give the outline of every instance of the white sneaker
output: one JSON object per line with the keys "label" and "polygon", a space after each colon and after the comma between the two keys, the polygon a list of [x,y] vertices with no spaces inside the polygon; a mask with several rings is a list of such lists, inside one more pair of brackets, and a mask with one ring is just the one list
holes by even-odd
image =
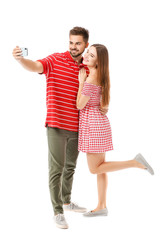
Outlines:
{"label": "white sneaker", "polygon": [[79,212],[83,213],[87,211],[87,209],[83,207],[78,206],[78,204],[70,202],[72,203],[65,205],[63,205],[63,209],[66,211],[70,211]]}
{"label": "white sneaker", "polygon": [[68,229],[68,225],[65,219],[64,214],[59,214],[55,216],[54,217],[54,221],[55,219],[56,226],[62,229]]}

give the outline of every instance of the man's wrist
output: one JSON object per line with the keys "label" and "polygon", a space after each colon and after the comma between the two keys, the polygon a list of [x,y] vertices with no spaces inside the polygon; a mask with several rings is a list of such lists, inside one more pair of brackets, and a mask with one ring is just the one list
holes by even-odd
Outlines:
{"label": "man's wrist", "polygon": [[22,63],[23,59],[23,57],[21,58],[16,59],[17,62]]}

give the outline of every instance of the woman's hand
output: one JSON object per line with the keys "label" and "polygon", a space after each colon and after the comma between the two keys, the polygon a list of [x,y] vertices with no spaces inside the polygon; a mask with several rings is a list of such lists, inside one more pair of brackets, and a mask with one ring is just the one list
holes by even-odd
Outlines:
{"label": "woman's hand", "polygon": [[109,109],[107,105],[106,107],[100,107],[100,111],[102,115],[106,115]]}
{"label": "woman's hand", "polygon": [[79,76],[78,77],[80,85],[81,84],[83,84],[87,77],[87,74],[85,68],[82,68],[79,72]]}

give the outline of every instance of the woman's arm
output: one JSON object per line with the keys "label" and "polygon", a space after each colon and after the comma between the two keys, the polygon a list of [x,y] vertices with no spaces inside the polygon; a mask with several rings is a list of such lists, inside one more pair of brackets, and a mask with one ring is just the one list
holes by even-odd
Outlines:
{"label": "woman's arm", "polygon": [[102,106],[102,98],[100,104],[100,109],[99,107],[101,114],[106,115],[109,109],[109,106],[108,105],[104,106]]}
{"label": "woman's arm", "polygon": [[84,84],[79,84],[79,88],[77,96],[77,102],[76,103],[77,109],[81,110],[82,109],[85,107],[90,98],[90,96],[86,96],[82,95],[81,94]]}

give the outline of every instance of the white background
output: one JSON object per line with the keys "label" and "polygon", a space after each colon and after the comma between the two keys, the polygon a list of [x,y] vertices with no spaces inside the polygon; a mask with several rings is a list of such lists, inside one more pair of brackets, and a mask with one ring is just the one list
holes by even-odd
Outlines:
{"label": "white background", "polygon": [[[136,239],[160,239],[159,228],[160,205],[159,186],[160,154],[159,150],[160,134],[160,118],[159,109],[160,97],[159,93],[160,69],[160,46],[159,26],[160,20],[158,0],[144,0],[76,1],[71,0],[65,1],[57,1],[51,0],[39,1],[7,0],[0,5],[1,36],[0,41],[0,65],[1,69],[0,92],[0,136],[1,140],[0,151],[0,238],[4,240],[17,239],[15,240],[42,239],[94,239],[101,238],[110,240],[115,239],[131,240]],[[68,34],[70,29],[75,26],[81,26],[90,30],[90,44],[101,43],[108,47],[110,58],[111,99],[108,117],[112,125],[114,151],[106,153],[106,161],[119,161],[132,159],[138,152],[142,153],[155,170],[155,175],[151,176],[147,172],[137,169],[124,170],[108,174],[109,182],[107,197],[107,205],[109,212],[109,216],[105,218],[86,219],[81,214],[67,213],[66,218],[70,226],[69,230],[61,230],[55,227],[48,186],[48,166],[46,130],[44,126],[46,113],[45,96],[45,77],[37,74],[28,72],[21,67],[12,57],[12,51],[15,46],[28,47],[29,51],[28,59],[37,60],[55,52],[63,52],[68,50]],[[96,207],[97,201],[96,176],[89,173],[85,154],[80,153],[74,180],[72,199],[90,210]]]}

